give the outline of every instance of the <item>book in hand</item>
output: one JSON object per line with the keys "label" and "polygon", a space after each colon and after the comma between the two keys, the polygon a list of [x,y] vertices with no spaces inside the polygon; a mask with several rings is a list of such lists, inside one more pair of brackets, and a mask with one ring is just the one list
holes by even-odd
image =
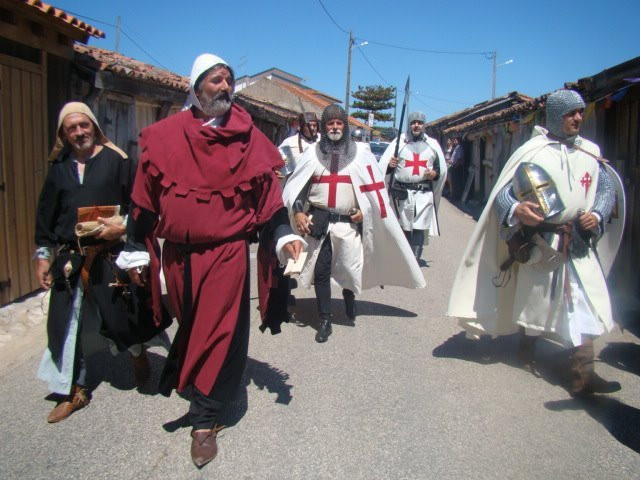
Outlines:
{"label": "book in hand", "polygon": [[307,252],[300,252],[297,260],[289,259],[285,268],[284,275],[285,276],[297,275],[301,273],[307,256]]}

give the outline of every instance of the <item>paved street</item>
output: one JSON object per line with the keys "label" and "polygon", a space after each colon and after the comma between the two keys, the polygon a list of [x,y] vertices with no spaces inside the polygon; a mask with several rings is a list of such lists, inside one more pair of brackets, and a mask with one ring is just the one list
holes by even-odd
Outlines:
{"label": "paved street", "polygon": [[52,407],[45,384],[34,377],[46,339],[40,296],[0,310],[0,357],[1,405],[0,478],[5,479],[58,479],[83,477],[99,479],[497,479],[639,478],[640,470],[640,358],[639,321],[596,342],[600,357],[595,369],[606,378],[621,381],[621,392],[588,400],[573,400],[564,390],[553,366],[562,360],[562,352],[550,341],[538,346],[542,375],[539,379],[515,366],[516,338],[504,338],[481,344],[465,339],[455,321],[444,316],[454,273],[475,221],[443,200],[440,216],[444,236],[425,247],[427,288],[419,291],[391,287],[370,289],[358,297],[359,316],[354,327],[345,322],[340,291],[334,290],[335,326],[326,345],[313,341],[317,322],[313,292],[296,289],[295,324],[284,325],[281,335],[260,334],[255,287],[252,296],[252,334],[245,380],[238,400],[225,411],[223,420],[229,427],[220,434],[218,458],[199,472],[191,462],[189,429],[184,422],[188,404],[175,394],[168,400],[155,392],[165,350],[157,346],[150,350],[154,372],[152,387],[137,391],[127,355],[112,357],[106,352],[95,357],[90,374],[97,385],[90,405],[59,424],[48,425],[45,418]]}

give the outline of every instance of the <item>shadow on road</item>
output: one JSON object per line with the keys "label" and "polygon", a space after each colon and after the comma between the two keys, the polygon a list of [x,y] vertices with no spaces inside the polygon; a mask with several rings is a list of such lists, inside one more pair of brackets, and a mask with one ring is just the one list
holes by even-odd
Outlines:
{"label": "shadow on road", "polygon": [[[356,317],[355,324],[361,321],[361,317],[369,315],[376,316],[410,318],[417,317],[417,313],[400,308],[384,304],[363,300],[359,300],[356,296],[357,319]],[[319,319],[317,311],[317,304],[315,298],[297,298],[294,306],[289,308],[290,312],[295,314],[295,323],[299,326],[303,327],[310,326],[316,330],[319,328]],[[332,298],[331,303],[331,310],[333,313],[332,323],[336,325],[349,326],[354,326],[354,322],[346,317],[343,298],[339,298]]]}
{"label": "shadow on road", "polygon": [[[640,410],[625,404],[616,399],[602,395],[595,395],[591,397],[576,399],[572,398],[558,401],[549,401],[544,404],[547,409],[555,411],[584,409],[589,415],[604,426],[614,438],[640,454]],[[446,340],[443,344],[435,348],[432,353],[434,357],[459,359],[484,364],[501,363],[520,369],[517,355],[519,340],[518,334],[495,338],[484,337],[479,340],[467,339],[463,331]],[[554,343],[541,338],[536,344],[536,368],[534,375],[552,384],[567,389],[569,382],[567,375],[569,362],[569,351]],[[607,364],[640,375],[640,345],[624,343],[610,343],[601,350],[600,359]]]}
{"label": "shadow on road", "polygon": [[[220,415],[218,423],[227,427],[235,426],[246,414],[248,406],[248,389],[252,383],[260,390],[266,390],[270,393],[276,394],[275,403],[288,405],[292,398],[291,391],[293,385],[288,384],[289,374],[267,363],[248,358],[241,385],[235,400],[226,405]],[[186,413],[177,419],[164,423],[163,428],[168,432],[173,432],[181,428],[190,428],[188,414]],[[183,395],[184,400],[188,401],[188,395]],[[185,410],[189,405],[185,404]]]}
{"label": "shadow on road", "polygon": [[634,343],[620,342],[613,342],[610,343],[602,349],[599,356],[602,361],[614,367],[640,376],[640,345]]}
{"label": "shadow on road", "polygon": [[579,399],[570,399],[545,402],[544,407],[552,411],[577,410],[582,409],[602,425],[619,442],[636,452],[640,453],[640,410],[625,404],[614,398],[603,396],[594,396],[589,398]]}

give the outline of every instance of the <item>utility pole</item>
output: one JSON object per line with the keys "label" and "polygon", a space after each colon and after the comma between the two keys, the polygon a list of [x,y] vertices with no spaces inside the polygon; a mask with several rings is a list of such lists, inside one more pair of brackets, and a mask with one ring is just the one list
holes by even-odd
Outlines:
{"label": "utility pole", "polygon": [[496,85],[497,63],[497,51],[493,51],[492,56],[493,62],[493,66],[492,87],[492,99],[495,99],[496,89]]}
{"label": "utility pole", "polygon": [[350,75],[351,65],[352,49],[354,42],[352,31],[350,31],[349,34],[348,56],[347,75],[346,84],[345,107],[345,111],[348,118],[349,112],[349,107],[350,85]]}
{"label": "utility pole", "polygon": [[119,53],[120,34],[121,28],[121,18],[119,15],[117,18],[116,43],[115,44],[115,52]]}

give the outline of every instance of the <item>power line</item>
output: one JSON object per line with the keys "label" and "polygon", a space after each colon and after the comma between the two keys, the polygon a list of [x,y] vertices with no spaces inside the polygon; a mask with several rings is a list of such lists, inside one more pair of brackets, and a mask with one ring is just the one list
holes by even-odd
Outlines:
{"label": "power line", "polygon": [[376,74],[378,75],[383,82],[389,86],[396,88],[396,87],[390,84],[379,72],[373,65],[366,55],[364,53],[360,47],[359,46],[358,50],[365,60]]}
{"label": "power line", "polygon": [[[365,60],[369,65],[372,69],[380,78],[385,84],[392,87],[397,88],[388,82],[380,73],[365,54],[362,49],[363,48],[358,48],[358,50]],[[421,97],[447,102],[468,106],[470,102],[464,102],[458,101],[423,95],[418,92],[411,91],[412,95],[417,96],[423,96]],[[446,113],[439,110],[423,102],[423,104],[434,110],[439,111],[442,113]]]}
{"label": "power line", "polygon": [[[375,44],[381,46],[403,50],[407,51],[411,51],[423,53],[435,54],[458,55],[485,55],[483,56],[493,55],[493,52],[483,51],[446,51],[426,49],[421,49],[412,47],[408,47],[385,43],[376,41],[368,40],[370,44]],[[491,56],[486,58],[492,58]]]}
{"label": "power line", "polygon": [[[371,44],[392,48],[423,53],[435,54],[458,55],[483,55],[488,59],[492,58],[494,51],[449,51],[429,49],[422,49],[397,45],[356,37],[353,38],[357,40],[366,40]],[[318,0],[323,10],[329,18],[340,31],[346,34],[350,33],[339,25],[325,6],[322,0]]]}
{"label": "power line", "polygon": [[[167,70],[171,70],[164,65],[157,59],[152,55],[143,47],[126,32],[120,27],[120,32],[126,37],[153,61],[159,66]],[[72,12],[67,10],[66,12],[76,17],[81,18],[97,23],[109,26],[114,28],[118,28],[117,25],[101,20],[93,18]]]}
{"label": "power line", "polygon": [[349,32],[340,26],[335,20],[329,12],[323,3],[322,0],[318,0],[322,8],[337,28],[341,31],[346,34],[350,33]]}

